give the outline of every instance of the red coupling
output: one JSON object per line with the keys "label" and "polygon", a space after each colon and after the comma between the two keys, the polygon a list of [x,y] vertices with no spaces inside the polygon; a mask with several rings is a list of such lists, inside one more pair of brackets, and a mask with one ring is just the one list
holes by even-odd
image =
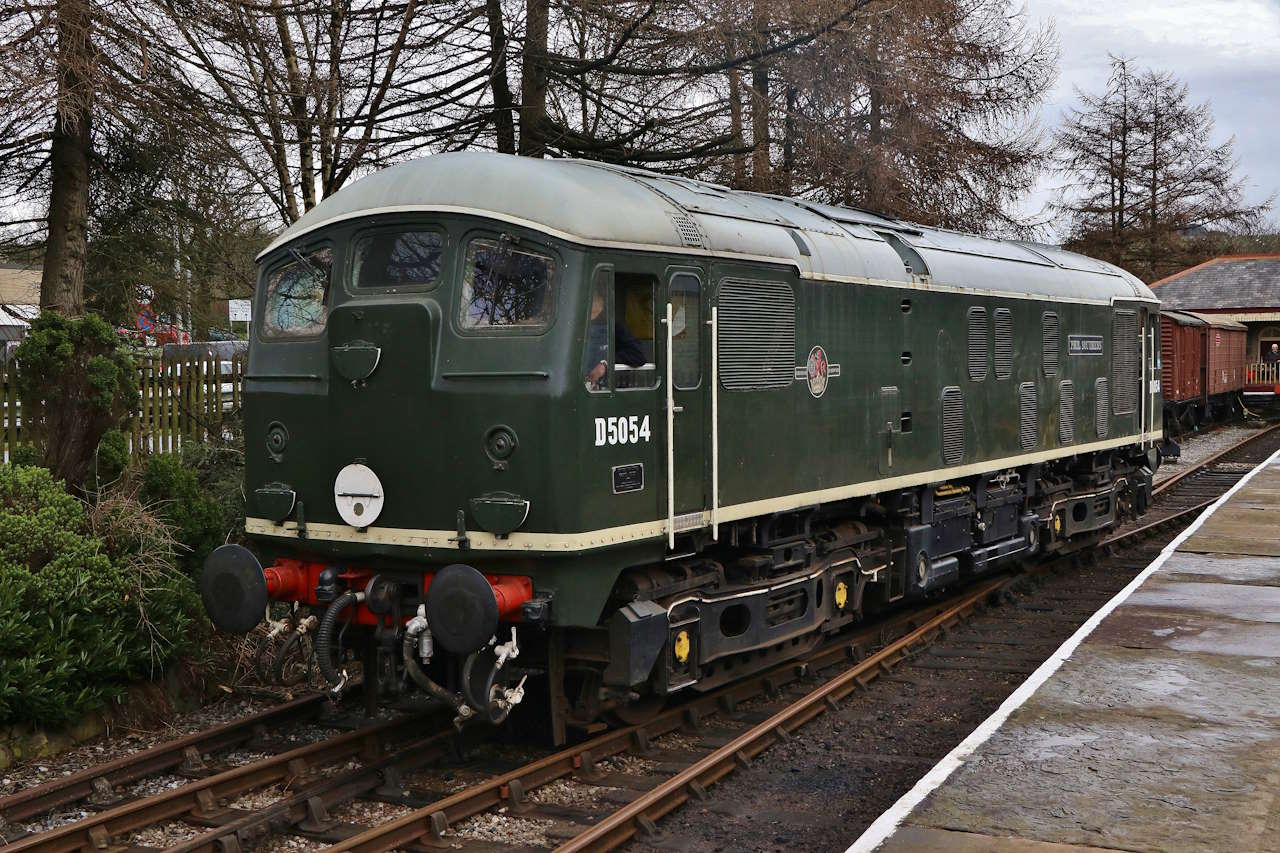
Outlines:
{"label": "red coupling", "polygon": [[533,586],[530,578],[521,576],[485,575],[493,589],[497,604],[500,619],[507,621],[519,621],[521,605],[533,598]]}
{"label": "red coupling", "polygon": [[301,560],[278,559],[274,564],[264,569],[269,598],[280,600],[307,600],[309,591],[308,586],[308,574]]}

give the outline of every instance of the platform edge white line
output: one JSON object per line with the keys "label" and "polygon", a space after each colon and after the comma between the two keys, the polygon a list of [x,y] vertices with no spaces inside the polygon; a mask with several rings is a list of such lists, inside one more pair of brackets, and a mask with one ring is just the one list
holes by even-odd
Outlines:
{"label": "platform edge white line", "polygon": [[1124,588],[1098,610],[1039,667],[985,720],[967,737],[936,764],[906,793],[883,813],[847,848],[846,853],[870,853],[886,841],[917,806],[963,764],[964,760],[991,737],[1016,709],[1023,705],[1062,665],[1099,624],[1165,563],[1181,544],[1192,535],[1224,504],[1262,469],[1275,463],[1280,454],[1277,450],[1245,475],[1166,546],[1155,559]]}

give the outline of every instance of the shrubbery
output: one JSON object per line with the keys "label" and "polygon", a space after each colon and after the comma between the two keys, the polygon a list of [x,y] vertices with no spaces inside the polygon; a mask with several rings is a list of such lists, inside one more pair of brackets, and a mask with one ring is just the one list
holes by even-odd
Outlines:
{"label": "shrubbery", "polygon": [[166,525],[126,493],[112,494],[90,507],[72,495],[44,468],[0,465],[0,722],[37,721],[46,725],[65,724],[119,696],[130,681],[153,676],[167,661],[194,650],[205,630],[192,578],[178,570],[173,537]]}
{"label": "shrubbery", "polygon": [[236,537],[243,520],[243,501],[241,485],[243,474],[243,453],[235,444],[186,442],[180,455],[158,454],[144,458],[139,464],[140,500],[175,529],[175,536],[181,544],[180,562],[193,577],[197,575],[206,555],[232,536]]}
{"label": "shrubbery", "polygon": [[90,482],[92,462],[105,433],[119,426],[126,414],[135,410],[138,398],[136,367],[119,337],[101,317],[68,318],[48,310],[32,321],[29,333],[14,354],[21,365],[17,380],[22,402],[23,429],[39,455],[39,461],[78,493]]}

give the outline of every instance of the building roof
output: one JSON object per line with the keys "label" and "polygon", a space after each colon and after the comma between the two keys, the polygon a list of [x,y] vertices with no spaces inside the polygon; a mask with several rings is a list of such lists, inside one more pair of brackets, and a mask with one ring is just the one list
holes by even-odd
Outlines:
{"label": "building roof", "polygon": [[1205,325],[1216,328],[1239,330],[1247,330],[1246,326],[1224,315],[1199,313],[1187,311],[1165,309],[1161,313],[1168,316],[1180,325],[1187,326],[1198,326]]}
{"label": "building roof", "polygon": [[1145,284],[1117,267],[1053,247],[992,239],[918,226],[871,213],[764,194],[736,191],[710,183],[597,162],[525,158],[486,152],[454,152],[405,162],[372,174],[331,195],[288,228],[259,258],[320,228],[343,221],[380,214],[424,211],[466,213],[520,225],[583,245],[681,252],[765,260],[794,266],[802,276],[821,280],[901,284],[924,289],[956,288],[979,293],[1015,293],[1069,300],[1108,302],[1115,298],[1155,300]]}
{"label": "building roof", "polygon": [[40,301],[40,285],[42,273],[40,268],[17,264],[0,263],[0,303],[34,304],[38,305]]}
{"label": "building roof", "polygon": [[1280,307],[1280,254],[1220,256],[1155,282],[1151,286],[1165,307],[1182,309],[1256,309]]}

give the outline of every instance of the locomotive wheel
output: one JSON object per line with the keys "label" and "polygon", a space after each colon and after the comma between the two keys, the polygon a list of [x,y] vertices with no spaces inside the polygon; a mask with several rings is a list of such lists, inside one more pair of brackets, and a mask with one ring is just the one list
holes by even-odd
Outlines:
{"label": "locomotive wheel", "polygon": [[665,697],[655,696],[646,696],[613,709],[608,714],[623,726],[641,725],[653,721],[665,708]]}

